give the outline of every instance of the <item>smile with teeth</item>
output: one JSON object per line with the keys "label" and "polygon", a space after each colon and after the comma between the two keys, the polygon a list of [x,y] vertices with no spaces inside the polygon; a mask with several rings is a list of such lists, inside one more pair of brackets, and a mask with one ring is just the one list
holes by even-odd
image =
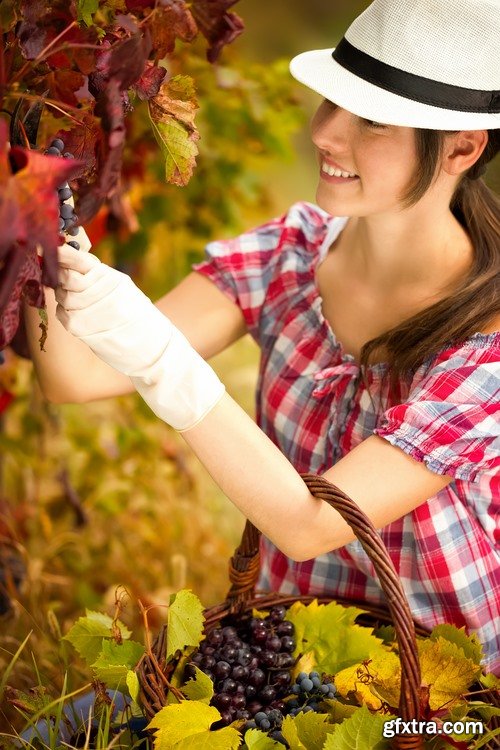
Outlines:
{"label": "smile with teeth", "polygon": [[321,170],[331,176],[341,177],[346,178],[354,178],[358,175],[351,173],[335,168],[324,162],[323,162],[321,166]]}

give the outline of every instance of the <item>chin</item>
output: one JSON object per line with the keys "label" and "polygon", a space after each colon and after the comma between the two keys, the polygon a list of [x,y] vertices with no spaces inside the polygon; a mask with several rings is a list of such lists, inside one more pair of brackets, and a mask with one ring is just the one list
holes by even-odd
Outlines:
{"label": "chin", "polygon": [[323,210],[332,216],[351,216],[356,214],[356,213],[352,206],[348,206],[347,201],[344,202],[325,197],[320,188],[317,190],[316,197],[316,204]]}

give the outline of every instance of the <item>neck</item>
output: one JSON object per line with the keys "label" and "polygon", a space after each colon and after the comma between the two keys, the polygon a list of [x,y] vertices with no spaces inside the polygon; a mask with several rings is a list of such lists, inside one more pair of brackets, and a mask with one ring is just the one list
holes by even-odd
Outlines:
{"label": "neck", "polygon": [[472,261],[473,248],[467,233],[449,210],[443,213],[411,210],[397,214],[354,217],[349,220],[345,230],[348,248],[347,261],[353,272],[372,287],[383,293],[396,289],[419,286],[436,289],[458,281],[468,270]]}

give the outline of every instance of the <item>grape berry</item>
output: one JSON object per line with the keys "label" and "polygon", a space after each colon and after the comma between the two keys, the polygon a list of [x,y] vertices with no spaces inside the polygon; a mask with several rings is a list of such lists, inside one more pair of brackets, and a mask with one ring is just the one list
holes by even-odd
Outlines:
{"label": "grape berry", "polygon": [[298,712],[318,711],[319,702],[325,698],[332,699],[335,694],[335,687],[331,682],[323,681],[317,672],[306,673],[300,672],[293,686],[290,671],[296,661],[292,655],[295,648],[294,625],[286,619],[286,607],[277,604],[264,619],[252,617],[242,621],[235,627],[230,625],[213,629],[202,642],[183,672],[185,681],[195,675],[195,665],[214,682],[214,695],[210,703],[220,711],[221,720],[212,725],[213,730],[228,725],[235,720],[245,720],[244,730],[256,728],[268,733],[271,738],[283,745],[287,744],[281,732],[282,721],[286,715],[296,716]]}
{"label": "grape berry", "polygon": [[[71,204],[66,203],[73,194],[68,182],[66,182],[58,187],[58,194],[60,205],[59,230],[73,237],[78,234],[78,227],[75,226],[78,219]],[[75,156],[68,152],[64,152],[65,145],[61,139],[54,139],[44,153],[48,155],[60,157],[72,160]],[[72,240],[67,243],[78,251],[80,249],[80,245],[76,240]]]}

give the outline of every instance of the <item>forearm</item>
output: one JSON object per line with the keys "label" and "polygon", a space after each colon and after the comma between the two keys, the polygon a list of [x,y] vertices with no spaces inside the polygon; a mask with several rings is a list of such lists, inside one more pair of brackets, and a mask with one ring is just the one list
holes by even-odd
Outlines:
{"label": "forearm", "polygon": [[102,391],[101,383],[106,383],[117,392],[127,393],[133,390],[129,379],[114,370],[99,359],[86,344],[67,332],[56,316],[55,312],[57,303],[52,288],[45,288],[48,323],[44,350],[40,350],[40,338],[42,334],[40,327],[41,319],[37,308],[24,303],[23,310],[30,353],[41,389],[47,399],[56,403],[75,403],[93,400],[94,394],[113,395]]}
{"label": "forearm", "polygon": [[208,415],[196,426],[180,433],[199,458],[224,493],[257,528],[288,556],[297,560],[310,559],[318,554],[317,550],[331,550],[353,541],[355,537],[351,529],[334,509],[326,503],[312,496],[298,473],[282,453],[233,399],[226,393]]}

